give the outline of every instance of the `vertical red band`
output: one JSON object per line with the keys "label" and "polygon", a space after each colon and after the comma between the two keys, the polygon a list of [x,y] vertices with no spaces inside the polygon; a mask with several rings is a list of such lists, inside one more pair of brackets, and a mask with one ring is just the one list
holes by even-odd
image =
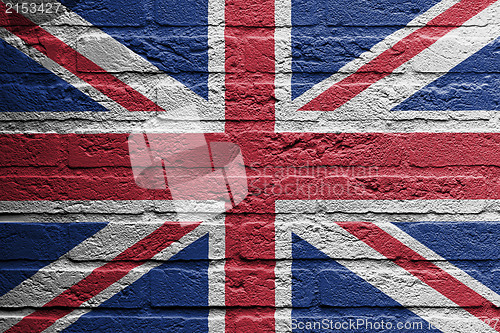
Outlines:
{"label": "vertical red band", "polygon": [[251,130],[274,132],[275,104],[274,82],[275,78],[274,7],[274,0],[226,0],[225,23],[226,21],[225,36],[226,49],[225,60],[225,72],[226,132],[241,132]]}
{"label": "vertical red band", "polygon": [[[225,23],[226,61],[225,65],[226,103],[226,132],[233,137],[235,142],[241,142],[243,156],[248,160],[248,156],[252,154],[244,140],[244,133],[249,131],[266,132],[274,132],[274,112],[275,108],[274,85],[275,70],[274,43],[274,0],[226,0]],[[226,217],[226,255],[227,261],[225,266],[226,280],[226,332],[275,332],[274,316],[275,310],[275,279],[274,205],[265,205],[263,200],[254,197],[255,201],[252,211],[259,211],[263,214],[240,214],[228,213]]]}

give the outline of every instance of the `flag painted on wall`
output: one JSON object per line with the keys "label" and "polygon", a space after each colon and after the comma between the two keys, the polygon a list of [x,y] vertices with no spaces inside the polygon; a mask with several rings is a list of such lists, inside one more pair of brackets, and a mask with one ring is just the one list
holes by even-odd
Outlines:
{"label": "flag painted on wall", "polygon": [[[0,329],[6,332],[380,332],[500,332],[500,213],[498,112],[500,105],[500,0],[426,0],[410,2],[397,0],[305,1],[177,0],[117,1],[71,0],[0,1],[0,179]],[[165,146],[183,146],[182,157],[197,168],[181,182],[168,177],[173,168]],[[225,200],[189,200],[189,190],[180,201],[173,184],[199,184],[190,194],[218,188]],[[133,159],[131,137],[136,139],[135,153],[146,159],[149,169]],[[153,171],[160,174],[162,187],[154,187]],[[202,150],[208,166],[197,165]]]}

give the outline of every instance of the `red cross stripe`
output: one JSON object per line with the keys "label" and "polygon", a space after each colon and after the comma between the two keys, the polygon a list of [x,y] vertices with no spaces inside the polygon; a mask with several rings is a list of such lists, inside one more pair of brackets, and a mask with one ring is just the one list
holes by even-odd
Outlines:
{"label": "red cross stripe", "polygon": [[[240,146],[247,169],[249,196],[225,215],[225,332],[276,332],[276,274],[275,205],[278,200],[393,200],[500,199],[500,134],[486,133],[313,133],[275,132],[275,2],[268,0],[226,0],[225,57],[225,133],[206,133],[207,142],[230,141]],[[145,189],[136,186],[128,157],[127,134],[47,134],[1,134],[0,141],[3,150],[0,172],[2,182],[0,201],[75,201],[172,200],[169,191]],[[10,328],[7,332],[41,332],[196,228],[199,224],[166,223],[98,269]],[[500,318],[500,309],[454,277],[448,277],[448,287],[417,273],[422,267],[434,270],[441,276],[448,274],[373,224],[338,222],[341,227],[458,305],[480,319]],[[20,15],[6,16],[4,4],[0,2],[0,24],[27,43],[70,71],[75,64],[63,56],[84,57],[46,31]],[[81,78],[130,111],[162,111],[160,106],[112,75],[90,73]],[[341,82],[302,109],[318,109],[340,105],[363,89],[363,85],[344,94]],[[348,84],[355,82],[374,83],[380,76],[367,76],[366,70],[385,68],[389,72],[400,63],[389,64],[394,58],[389,54],[383,54],[363,69],[348,78]],[[491,0],[477,1],[462,0],[447,13],[463,22],[496,1]],[[288,175],[282,171],[290,167],[304,171],[302,175]],[[356,174],[355,170],[363,170],[377,167],[378,174]],[[47,41],[58,52],[49,52],[40,39]],[[333,176],[324,168],[335,168],[339,172]],[[415,42],[414,36],[409,36],[409,44]],[[479,302],[482,309],[470,306]],[[98,66],[87,59],[89,66]]]}

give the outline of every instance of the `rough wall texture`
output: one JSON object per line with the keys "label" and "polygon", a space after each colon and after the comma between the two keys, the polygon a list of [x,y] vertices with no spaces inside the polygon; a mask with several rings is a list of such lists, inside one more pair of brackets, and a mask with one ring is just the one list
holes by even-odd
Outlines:
{"label": "rough wall texture", "polygon": [[[221,0],[67,1],[58,15],[7,15],[0,5],[0,155],[0,329],[21,332],[61,331],[76,332],[324,332],[477,332],[500,331],[500,223],[499,46],[500,10],[496,1],[314,1]],[[201,224],[179,225],[180,211],[171,204],[171,191],[140,188],[135,182],[128,153],[128,135],[158,115],[175,121],[168,132],[204,132],[209,142],[230,141],[239,145],[245,162],[249,196],[235,208]],[[359,80],[338,85],[334,95],[326,98],[321,84],[330,78],[330,87],[354,73]],[[382,65],[360,68],[390,49]],[[183,113],[185,105],[197,109],[199,119]],[[395,42],[416,31],[416,37],[394,47]],[[348,95],[353,100],[337,106]],[[406,55],[408,60],[392,69]],[[426,50],[414,55],[423,44]]]}

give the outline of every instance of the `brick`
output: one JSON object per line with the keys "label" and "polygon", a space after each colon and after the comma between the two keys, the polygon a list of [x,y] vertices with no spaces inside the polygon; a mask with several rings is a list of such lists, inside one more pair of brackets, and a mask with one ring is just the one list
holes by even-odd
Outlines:
{"label": "brick", "polygon": [[[263,78],[256,75],[254,80],[251,82],[243,82],[239,84],[231,84],[227,85],[226,99],[229,103],[229,105],[236,103],[240,104],[243,103],[251,110],[252,107],[262,107],[267,105],[272,99],[272,95],[268,94],[272,90],[273,82],[264,82]],[[237,117],[233,120],[244,120],[244,117],[240,118]],[[242,116],[241,113],[235,116]]]}
{"label": "brick", "polygon": [[[137,242],[146,237],[160,227],[161,224],[139,223],[129,223],[122,221],[119,226],[115,225],[111,225],[91,239],[87,239],[84,243],[79,244],[79,246],[69,251],[68,255],[71,260],[80,262],[100,260],[103,261],[110,261],[119,255],[128,248]],[[134,256],[120,259],[125,261],[134,260]],[[74,236],[79,232],[76,230],[71,230],[70,235]]]}
{"label": "brick", "polygon": [[207,330],[207,319],[201,318],[201,314],[197,315],[195,311],[189,312],[184,312],[184,315],[180,314],[174,315],[157,315],[147,314],[140,316],[126,316],[122,314],[117,314],[113,315],[107,314],[98,314],[90,316],[84,316],[79,320],[77,324],[71,326],[64,331],[71,332],[91,332],[100,331],[106,333],[125,333],[129,332],[154,333],[158,333],[168,331],[183,333],[198,332],[202,332]]}
{"label": "brick", "polygon": [[405,223],[401,226],[403,230],[430,247],[436,252],[448,260],[496,260],[500,259],[500,248],[496,245],[500,244],[500,223],[496,222],[423,222],[419,223]]}
{"label": "brick", "polygon": [[239,214],[248,213],[268,214],[273,212],[274,208],[275,201],[275,197],[267,195],[256,196],[254,195],[248,195],[245,200],[241,202],[238,206],[232,209],[232,212]]}
{"label": "brick", "polygon": [[1,84],[0,87],[3,93],[0,99],[2,103],[0,107],[0,112],[48,112],[56,110],[62,112],[75,110],[71,107],[78,107],[82,110],[96,110],[94,102],[89,100],[65,84],[58,82],[58,78],[50,74],[24,74],[12,81],[12,74],[8,75],[9,77],[0,74],[0,80],[10,84]]}
{"label": "brick", "polygon": [[116,294],[99,306],[100,308],[119,309],[141,309],[146,308],[149,302],[150,278],[150,274],[146,274],[132,284],[128,286],[126,286],[123,290]]}
{"label": "brick", "polygon": [[266,308],[226,308],[226,330],[232,332],[239,333],[252,332],[275,333],[274,321],[275,323],[274,309]]}
{"label": "brick", "polygon": [[[367,290],[366,287],[360,288],[358,279],[352,280],[352,273],[348,273],[344,271],[332,270],[325,270],[320,272],[319,277],[319,281],[320,301],[322,306],[347,307],[386,307],[397,306],[396,302],[390,298],[377,288],[369,287],[370,293],[368,298],[366,294]],[[399,283],[407,286],[411,285],[411,288],[405,288],[405,306],[421,306],[442,305],[440,301],[433,299],[426,291],[427,286],[423,282],[413,283],[412,281],[417,278],[393,273],[395,272],[379,270],[371,272],[368,278],[368,282],[377,284],[379,289],[390,288],[394,289]],[[440,276],[436,273],[431,271],[419,271],[418,273],[423,275],[433,280],[434,285],[440,285],[444,288],[450,288],[445,276]],[[481,306],[481,302],[469,301],[469,306]]]}
{"label": "brick", "polygon": [[25,276],[30,278],[20,290],[16,290],[3,296],[0,303],[1,307],[10,307],[14,308],[21,307],[41,307],[53,298],[72,286],[78,281],[90,274],[91,270],[80,267],[68,267],[66,268],[56,268],[37,273],[37,269],[22,268],[18,269],[14,268],[0,270],[0,280],[5,280],[12,276],[13,277]]}
{"label": "brick", "polygon": [[[133,177],[131,171],[128,177],[115,176],[94,177],[85,175],[81,176],[48,176],[42,175],[38,176],[16,177],[0,177],[1,180],[4,185],[4,190],[0,195],[1,200],[111,200],[115,199],[124,200],[136,200],[140,198],[155,200],[171,200],[170,191],[145,190],[138,187],[133,181]],[[34,173],[40,173],[35,170]]]}
{"label": "brick", "polygon": [[[90,34],[80,36],[77,41],[77,47],[76,49],[79,54],[77,56],[77,71],[84,73],[103,73],[107,72],[111,73],[132,72],[146,72],[150,71],[150,66],[146,67],[142,61],[136,58],[131,50],[123,47],[115,42],[111,36],[107,35],[97,35]],[[113,62],[106,62],[105,59],[96,58],[107,64],[107,68],[105,69],[98,67],[89,67],[86,56],[91,55],[103,57],[107,54],[113,54]]]}
{"label": "brick", "polygon": [[303,158],[309,161],[308,165],[362,166],[368,167],[377,166],[396,166],[401,164],[405,154],[405,142],[400,137],[393,135],[364,134],[344,136],[345,135],[337,135],[319,136],[303,134],[299,136],[290,136],[283,140],[283,152],[278,155],[283,159],[283,165],[288,164],[305,154]]}
{"label": "brick", "polygon": [[68,135],[68,166],[74,168],[112,167],[130,167],[130,160],[128,152],[127,135],[119,134],[109,134],[105,135]]}
{"label": "brick", "polygon": [[[294,269],[292,276],[292,284],[300,284],[300,288],[294,289],[292,304],[294,308],[309,307],[313,305],[318,297],[319,292],[318,285],[318,280],[315,275],[314,269]],[[312,262],[313,266],[315,264]]]}
{"label": "brick", "polygon": [[[500,103],[500,98],[498,94],[498,87],[500,87],[500,78],[496,75],[491,73],[467,74],[467,79],[464,79],[464,74],[458,73],[449,73],[438,81],[418,91],[415,95],[411,97],[412,102],[418,100],[419,105],[417,110],[495,110]],[[407,107],[402,106],[399,108],[408,109],[415,109],[411,106]]]}
{"label": "brick", "polygon": [[16,15],[14,10],[13,9],[11,15],[6,15],[7,9],[4,2],[3,4],[2,2],[0,11],[1,10],[3,15],[0,18],[0,25],[3,26],[7,27],[12,26],[30,26],[33,24],[30,22],[21,15]]}
{"label": "brick", "polygon": [[112,0],[93,0],[79,3],[71,9],[78,13],[84,12],[87,19],[92,22],[93,25],[111,27],[135,27],[144,26],[147,22],[148,17],[144,3],[131,0],[125,0],[118,3]]}
{"label": "brick", "polygon": [[226,26],[230,27],[235,26],[258,27],[273,27],[275,23],[274,20],[274,16],[269,9],[274,7],[274,2],[269,0],[228,0],[226,3]]}
{"label": "brick", "polygon": [[374,197],[392,199],[398,198],[431,199],[472,198],[479,199],[488,197],[493,199],[496,189],[496,185],[489,183],[485,177],[480,176],[446,177],[413,177],[391,176],[380,176],[378,177],[360,177],[356,179],[361,183],[358,185],[366,190],[362,196],[369,195],[374,195]]}
{"label": "brick", "polygon": [[226,265],[226,306],[270,306],[275,303],[274,294],[275,283],[274,282],[274,265],[270,264],[260,263],[252,265],[247,263],[243,268],[239,267],[237,263]]}
{"label": "brick", "polygon": [[239,240],[241,244],[241,256],[246,259],[254,260],[263,259],[274,259],[275,255],[274,250],[274,224],[270,221],[245,223],[239,232],[241,236]]}
{"label": "brick", "polygon": [[377,1],[366,2],[361,0],[350,1],[330,2],[326,1],[314,2],[314,6],[309,4],[308,1],[302,0],[293,3],[292,10],[292,20],[293,24],[302,25],[318,25],[325,24],[335,26],[389,26],[406,25],[413,17],[425,12],[428,8],[425,3],[417,2],[403,5],[396,1],[387,2]]}
{"label": "brick", "polygon": [[251,73],[273,73],[275,65],[274,52],[274,41],[273,36],[270,31],[258,29],[254,31],[241,28],[233,28],[227,31],[226,46],[226,71],[230,73],[233,72],[245,72],[247,76]]}
{"label": "brick", "polygon": [[46,166],[57,166],[61,164],[65,155],[65,141],[61,138],[57,136],[35,135],[4,135],[0,136],[0,153],[2,157],[0,160],[0,167],[13,166],[20,167],[33,166],[37,167]]}
{"label": "brick", "polygon": [[[243,203],[241,208],[247,208],[253,205],[259,212],[268,210],[258,207],[258,202],[264,201],[272,207],[274,200],[349,199],[460,199],[473,199],[496,198],[498,193],[497,189],[498,185],[493,180],[483,176],[445,177],[424,177],[384,176],[380,175],[375,177],[330,177],[323,179],[314,179],[310,177],[289,177],[280,182],[278,189],[286,189],[286,191],[264,192],[267,196],[263,197],[247,197],[247,201]],[[148,190],[140,188],[136,185],[131,174],[131,170],[104,170],[93,175],[91,170],[87,172],[76,170],[76,176],[48,176],[43,172],[38,170],[34,171],[39,176],[0,177],[4,185],[4,191],[0,195],[0,200],[138,200],[142,199],[157,200],[171,200],[170,191]],[[252,191],[257,191],[254,183]]]}
{"label": "brick", "polygon": [[102,228],[105,225],[101,223],[82,223],[77,224],[63,223],[0,223],[0,253],[2,253],[2,260],[18,260],[22,259],[33,260],[56,260],[77,244]]}
{"label": "brick", "polygon": [[151,304],[155,307],[200,307],[209,306],[206,299],[203,295],[208,295],[208,280],[207,273],[199,270],[188,269],[192,265],[185,265],[186,269],[182,268],[176,269],[172,268],[162,269],[153,269],[151,273]]}
{"label": "brick", "polygon": [[318,2],[306,1],[296,1],[293,3],[292,18],[292,24],[295,26],[310,26],[317,25],[324,20],[324,10],[323,6],[318,6]]}
{"label": "brick", "polygon": [[464,165],[468,166],[479,165],[483,166],[488,165],[498,166],[500,159],[500,140],[496,135],[490,134],[415,134],[409,137],[408,151],[410,164],[421,168],[430,167],[438,167]]}
{"label": "brick", "polygon": [[497,281],[499,281],[500,277],[500,269],[493,269],[491,272],[491,280],[492,282]]}
{"label": "brick", "polygon": [[394,301],[386,299],[388,298],[382,291],[377,290],[375,295],[372,293],[368,299],[365,294],[365,290],[359,288],[358,284],[359,282],[357,278],[355,281],[351,281],[352,275],[343,271],[329,270],[324,270],[319,273],[318,284],[319,282],[319,293],[321,305],[328,306],[348,307],[371,306],[376,306],[380,307],[389,306],[394,306]]}
{"label": "brick", "polygon": [[[274,108],[274,101],[272,95],[271,85],[267,84],[252,84],[246,85],[243,83],[240,85],[236,85],[228,84],[226,92],[228,96],[226,116],[230,124],[234,124],[236,126],[240,126],[246,130],[249,128],[246,126],[241,126],[246,119],[255,123],[256,120],[262,122],[271,121]],[[245,94],[241,92],[244,87],[248,87],[250,92],[256,93],[253,95],[248,94],[248,90]],[[258,128],[263,128],[260,126],[255,126]]]}
{"label": "brick", "polygon": [[[119,36],[136,53],[142,56],[159,67],[166,73],[188,73],[193,74],[197,72],[204,74],[207,70],[208,50],[207,35],[178,36],[182,31],[176,33],[166,34],[158,33],[151,36],[133,36],[135,38]],[[106,52],[114,52],[114,57],[119,60],[110,64],[106,71],[93,68],[89,70],[88,66],[77,57],[78,71],[83,72],[114,72],[118,73],[125,72],[132,72],[141,73],[154,72],[154,67],[150,66],[146,67],[143,63],[144,59],[131,56],[132,51],[122,47],[110,50],[103,48],[113,44],[105,41],[101,41],[102,37],[94,35],[88,35],[79,39],[78,44],[78,51],[87,54],[91,53],[100,54],[106,54]]]}
{"label": "brick", "polygon": [[155,20],[158,24],[172,26],[191,26],[208,25],[207,16],[208,10],[207,1],[199,0],[189,0],[186,2],[180,2],[172,0],[156,0],[154,12],[155,14]]}
{"label": "brick", "polygon": [[[29,73],[38,74],[47,73],[47,70],[38,66],[36,62],[22,62],[22,63],[18,61],[20,57],[25,57],[25,55],[15,48],[9,44],[14,43],[17,47],[19,43],[12,39],[7,38],[6,41],[10,41],[8,45],[5,41],[0,42],[0,57],[2,57],[4,62],[5,62],[9,65],[5,67],[4,66],[0,67],[0,73]],[[5,82],[8,78],[2,76],[1,82]]]}
{"label": "brick", "polygon": [[[246,164],[252,167],[263,167],[275,165],[279,168],[276,172],[282,169],[291,170],[293,175],[304,175],[304,168],[315,166],[325,167],[330,166],[352,166],[373,167],[371,171],[355,172],[351,169],[345,170],[353,176],[366,176],[373,173],[374,167],[383,166],[400,166],[406,157],[407,141],[397,135],[385,134],[323,134],[301,133],[285,133],[281,135],[260,131],[247,131],[239,135],[237,139],[246,159]],[[330,168],[324,175],[336,175],[343,174],[342,170]],[[307,171],[305,175],[315,175],[320,172],[321,168]]]}
{"label": "brick", "polygon": [[377,36],[353,36],[352,38],[346,37],[341,38],[337,37],[311,36],[308,32],[305,36],[295,36],[292,40],[292,47],[293,61],[292,65],[294,74],[305,73],[309,78],[312,73],[335,73],[345,64],[355,59],[368,48],[377,43],[381,38]]}
{"label": "brick", "polygon": [[[319,217],[316,221],[307,215],[297,217],[286,215],[278,217],[277,220],[281,228],[289,226],[298,237],[293,239],[293,259],[300,260],[310,260],[323,259],[327,258],[325,252],[333,259],[357,260],[361,262],[365,259],[379,260],[384,258],[379,253],[375,252],[366,251],[366,244],[349,235],[331,220]],[[317,250],[311,251],[310,241],[315,244]],[[316,261],[310,261],[310,269],[317,268],[312,264]],[[307,235],[308,241],[302,240],[303,235]]]}

